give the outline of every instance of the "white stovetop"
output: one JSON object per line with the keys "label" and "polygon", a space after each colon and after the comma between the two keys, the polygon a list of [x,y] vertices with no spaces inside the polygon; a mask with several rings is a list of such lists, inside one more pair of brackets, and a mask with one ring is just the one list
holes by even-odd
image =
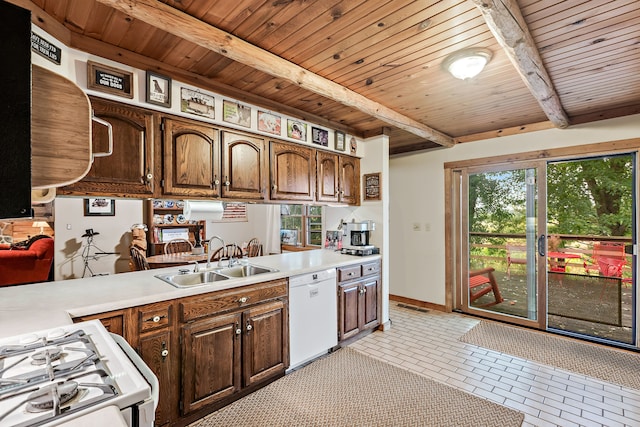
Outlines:
{"label": "white stovetop", "polygon": [[279,270],[278,272],[262,274],[248,278],[231,279],[208,285],[184,289],[178,289],[153,276],[162,273],[177,271],[177,267],[88,278],[6,287],[0,287],[0,337],[12,336],[35,330],[54,327],[59,325],[72,323],[72,318],[110,311],[140,305],[194,295],[297,275],[327,268],[338,267],[380,258],[379,255],[364,257],[345,255],[330,250],[318,249],[318,250],[295,252],[252,258],[250,263]]}

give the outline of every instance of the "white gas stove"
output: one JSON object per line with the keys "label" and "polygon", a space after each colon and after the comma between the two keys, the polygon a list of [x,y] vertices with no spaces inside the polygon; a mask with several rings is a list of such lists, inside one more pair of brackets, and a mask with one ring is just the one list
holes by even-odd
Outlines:
{"label": "white gas stove", "polygon": [[157,379],[139,357],[121,337],[108,333],[99,320],[94,320],[7,338],[0,339],[0,426],[56,426],[81,417],[109,406],[115,406],[128,426],[153,426],[158,389]]}

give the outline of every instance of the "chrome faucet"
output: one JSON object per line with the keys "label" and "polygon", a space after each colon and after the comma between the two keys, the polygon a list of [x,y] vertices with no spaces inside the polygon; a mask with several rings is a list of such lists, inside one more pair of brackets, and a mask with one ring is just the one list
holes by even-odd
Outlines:
{"label": "chrome faucet", "polygon": [[231,253],[229,255],[229,261],[228,266],[231,267],[234,265],[239,263],[239,261],[236,257],[235,255],[238,249],[237,245],[238,244],[234,242],[233,245],[233,249]]}
{"label": "chrome faucet", "polygon": [[207,254],[207,260],[206,269],[210,268],[211,257],[212,251],[212,243],[214,239],[218,240],[222,243],[222,247],[225,248],[225,244],[224,240],[220,237],[216,235],[210,238],[208,243]]}

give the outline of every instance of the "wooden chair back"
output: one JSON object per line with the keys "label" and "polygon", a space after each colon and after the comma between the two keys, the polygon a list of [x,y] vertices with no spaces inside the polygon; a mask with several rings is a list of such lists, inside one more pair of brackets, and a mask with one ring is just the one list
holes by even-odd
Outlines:
{"label": "wooden chair back", "polygon": [[170,254],[184,252],[192,252],[193,246],[190,241],[182,238],[177,238],[171,240],[164,245],[164,254]]}
{"label": "wooden chair back", "polygon": [[263,254],[262,245],[258,239],[257,238],[253,238],[248,242],[247,249],[247,256],[250,257],[262,256]]}
{"label": "wooden chair back", "polygon": [[228,259],[232,256],[239,258],[243,258],[243,253],[242,249],[238,246],[233,244],[228,244],[224,247],[219,248],[211,255],[210,261],[216,261]]}
{"label": "wooden chair back", "polygon": [[131,265],[135,271],[149,270],[150,268],[145,255],[141,250],[135,247],[130,247],[130,257]]}

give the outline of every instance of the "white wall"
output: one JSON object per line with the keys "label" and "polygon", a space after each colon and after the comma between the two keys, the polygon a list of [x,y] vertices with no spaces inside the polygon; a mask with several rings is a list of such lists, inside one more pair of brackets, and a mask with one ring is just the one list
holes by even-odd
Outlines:
{"label": "white wall", "polygon": [[[84,266],[82,255],[87,239],[81,237],[87,229],[92,229],[100,234],[95,236],[93,242],[100,249],[89,251],[92,255],[97,251],[101,250],[105,252],[118,252],[120,255],[106,255],[90,261],[89,265],[95,274],[104,273],[112,274],[129,271],[129,248],[131,241],[130,227],[134,224],[143,222],[143,200],[115,199],[115,216],[84,216],[84,198],[58,197],[55,201],[55,223],[54,266],[55,280],[62,280],[82,277]],[[87,271],[86,277],[92,275]]]}
{"label": "white wall", "polygon": [[[209,239],[213,236],[216,235],[222,238],[226,244],[236,243],[240,245],[247,242],[252,238],[256,237],[264,244],[267,237],[267,216],[266,211],[269,205],[247,204],[247,217],[248,221],[240,222],[227,222],[223,223],[215,222],[207,222],[206,227],[206,238]],[[219,241],[213,244],[220,246]],[[279,228],[279,223],[275,225]]]}
{"label": "white wall", "polygon": [[[640,137],[640,114],[562,129],[553,129],[456,145],[452,148],[390,158],[390,274],[393,279],[390,283],[390,293],[396,295],[436,304],[445,304],[445,238],[444,231],[445,215],[444,162],[488,157],[508,154]],[[413,231],[414,224],[419,226],[421,231]]]}

